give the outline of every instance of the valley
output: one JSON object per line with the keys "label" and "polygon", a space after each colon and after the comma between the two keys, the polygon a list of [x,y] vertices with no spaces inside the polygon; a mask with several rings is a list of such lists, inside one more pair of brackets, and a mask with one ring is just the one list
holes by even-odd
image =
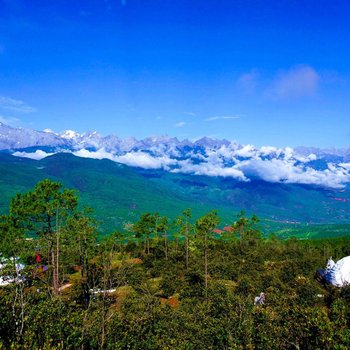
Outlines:
{"label": "valley", "polygon": [[222,227],[232,224],[240,210],[244,210],[250,215],[256,214],[261,220],[261,229],[265,235],[275,234],[284,238],[294,236],[301,238],[333,237],[347,235],[350,231],[348,220],[350,212],[350,194],[348,190],[327,189],[313,186],[279,183],[271,183],[257,179],[249,182],[243,182],[230,178],[173,173],[158,169],[145,169],[132,167],[105,159],[101,160],[81,158],[68,153],[61,153],[38,160],[16,157],[4,152],[0,154],[0,190],[2,194],[0,201],[0,211],[5,214],[10,200],[17,192],[24,192],[31,188],[39,181],[46,178],[61,182],[64,186],[78,191],[82,207],[91,207],[99,224],[101,237],[116,230],[121,230],[127,225],[136,221],[143,212],[157,212],[174,220],[185,208],[191,208],[195,219],[214,208],[218,210]]}

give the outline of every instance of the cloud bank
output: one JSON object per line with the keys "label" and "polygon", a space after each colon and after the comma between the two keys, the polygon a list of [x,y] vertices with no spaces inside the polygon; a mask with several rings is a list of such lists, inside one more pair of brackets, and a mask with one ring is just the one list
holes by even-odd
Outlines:
{"label": "cloud bank", "polygon": [[53,155],[55,153],[48,153],[44,151],[40,150],[36,150],[35,152],[20,152],[18,151],[13,153],[13,156],[21,157],[26,158],[37,160],[40,160],[49,156]]}
{"label": "cloud bank", "polygon": [[[129,149],[117,150],[112,151],[101,148],[94,150],[82,149],[71,151],[75,156],[98,159],[107,159],[130,166],[148,169],[163,169],[170,172],[198,175],[228,177],[245,182],[257,179],[273,183],[305,184],[337,189],[344,188],[350,181],[350,162],[340,161],[327,161],[319,155],[304,150],[302,154],[290,147],[278,148],[271,146],[265,146],[258,148],[253,145],[241,145],[235,142],[206,139],[199,140],[194,143],[183,143],[169,139],[154,138],[130,146]],[[40,159],[53,154],[38,150],[32,153],[14,152],[15,156]],[[315,166],[318,160],[323,163],[322,167]]]}

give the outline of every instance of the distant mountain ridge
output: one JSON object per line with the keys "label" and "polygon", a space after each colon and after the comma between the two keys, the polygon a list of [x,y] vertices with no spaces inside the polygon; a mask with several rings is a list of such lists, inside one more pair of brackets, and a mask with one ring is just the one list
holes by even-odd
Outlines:
{"label": "distant mountain ridge", "polygon": [[170,172],[200,175],[229,177],[244,182],[248,182],[257,179],[273,183],[290,183],[312,185],[337,189],[346,188],[350,182],[350,147],[341,150],[300,147],[293,149],[289,147],[281,148],[270,146],[256,147],[252,145],[242,145],[235,141],[219,140],[204,137],[194,142],[187,140],[179,141],[176,137],[162,136],[148,137],[142,140],[138,140],[133,137],[122,139],[114,135],[102,136],[95,131],[80,134],[72,130],[67,130],[60,134],[47,129],[44,132],[21,128],[13,128],[4,124],[0,123],[0,150],[5,150],[16,156],[37,159],[41,159],[56,153],[67,152],[81,157],[99,159],[108,159],[131,166],[146,169],[162,169]]}
{"label": "distant mountain ridge", "polygon": [[176,137],[162,136],[154,136],[148,137],[142,140],[138,140],[133,137],[122,139],[115,135],[102,136],[96,131],[92,131],[81,134],[72,130],[66,130],[61,133],[56,133],[48,128],[43,131],[39,131],[23,128],[15,128],[4,124],[0,122],[0,150],[11,149],[21,149],[38,146],[63,146],[70,149],[75,150],[86,148],[97,150],[103,148],[107,151],[112,151],[121,153],[125,151],[140,150],[145,150],[162,145],[181,148],[187,147],[211,147],[217,148],[223,145],[228,145],[231,143],[226,140],[214,140],[208,137],[204,137],[194,142],[187,140],[179,141]]}

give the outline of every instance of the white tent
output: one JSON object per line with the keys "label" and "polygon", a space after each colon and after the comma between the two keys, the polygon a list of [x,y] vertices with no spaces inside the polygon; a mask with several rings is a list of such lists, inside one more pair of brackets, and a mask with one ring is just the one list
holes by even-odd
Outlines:
{"label": "white tent", "polygon": [[324,270],[323,278],[324,278],[327,283],[337,287],[342,287],[348,284],[350,284],[350,256],[347,256],[338,261],[332,268],[328,270]]}

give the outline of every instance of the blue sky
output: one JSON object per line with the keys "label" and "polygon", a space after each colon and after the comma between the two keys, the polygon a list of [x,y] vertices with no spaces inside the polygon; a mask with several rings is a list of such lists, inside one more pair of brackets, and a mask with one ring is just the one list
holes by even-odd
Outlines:
{"label": "blue sky", "polygon": [[132,135],[139,138],[151,135],[167,135],[193,139],[206,135],[255,145],[341,147],[350,146],[350,5],[347,1],[255,0],[100,0],[78,1],[0,0],[0,121],[15,126],[30,127],[39,130],[49,128],[59,132],[69,128],[78,131],[96,130],[105,135],[113,133],[121,137]]}

